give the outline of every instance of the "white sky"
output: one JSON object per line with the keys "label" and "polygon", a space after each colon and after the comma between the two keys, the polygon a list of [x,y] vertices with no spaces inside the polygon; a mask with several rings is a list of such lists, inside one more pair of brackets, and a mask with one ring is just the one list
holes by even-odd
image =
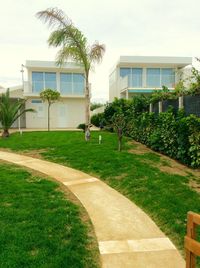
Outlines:
{"label": "white sky", "polygon": [[65,0],[0,0],[1,7],[0,13],[0,84],[6,87],[22,83],[20,69],[27,59],[32,60],[55,60],[56,49],[48,49],[47,40],[50,32],[46,25],[35,17],[35,13],[50,7],[57,7],[63,9],[67,15],[71,18],[74,23],[86,36],[91,44],[96,40],[106,45],[106,52],[102,63],[95,68],[95,72],[91,73],[92,91],[93,100],[108,99],[108,82],[109,70],[115,63],[120,55],[191,56],[200,56],[200,18],[199,14],[200,6],[200,0],[122,0],[118,2],[117,0],[73,0],[69,1]]}

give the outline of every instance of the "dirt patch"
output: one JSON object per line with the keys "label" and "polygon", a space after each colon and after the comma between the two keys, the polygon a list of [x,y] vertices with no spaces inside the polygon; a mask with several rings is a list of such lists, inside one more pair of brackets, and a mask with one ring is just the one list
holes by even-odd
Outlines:
{"label": "dirt patch", "polygon": [[138,142],[134,141],[129,141],[128,144],[133,145],[134,145],[134,148],[132,148],[128,151],[130,152],[138,155],[142,155],[146,153],[152,152],[153,151],[146,146]]}
{"label": "dirt patch", "polygon": [[160,171],[178,175],[185,176],[191,175],[197,178],[198,179],[200,179],[200,169],[195,169],[195,170],[186,166],[171,158],[162,154],[151,150],[151,149],[144,145],[138,142],[134,141],[129,141],[129,144],[133,145],[133,148],[132,148],[128,151],[137,155],[144,155],[147,153],[154,153],[154,154],[159,156],[160,157],[160,161],[156,163],[155,161],[147,160],[146,159],[144,160],[143,161],[156,167],[159,168]]}
{"label": "dirt patch", "polygon": [[198,182],[194,180],[190,180],[189,185],[189,186],[197,192],[200,193],[200,182]]}
{"label": "dirt patch", "polygon": [[23,151],[21,152],[22,154],[30,157],[42,159],[41,153],[47,152],[47,149],[36,149],[38,150]]}
{"label": "dirt patch", "polygon": [[173,174],[184,176],[187,176],[188,175],[185,171],[178,168],[166,166],[161,165],[157,165],[157,167],[158,167],[160,171],[168,173]]}
{"label": "dirt patch", "polygon": [[123,174],[116,176],[115,177],[116,180],[120,180],[124,179],[127,175],[127,173],[123,173]]}

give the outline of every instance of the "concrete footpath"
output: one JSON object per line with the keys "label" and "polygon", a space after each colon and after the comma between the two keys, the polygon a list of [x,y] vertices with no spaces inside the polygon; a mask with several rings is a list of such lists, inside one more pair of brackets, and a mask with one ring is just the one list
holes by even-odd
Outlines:
{"label": "concrete footpath", "polygon": [[99,246],[103,268],[185,268],[185,263],[180,254],[172,243],[161,231],[151,219],[139,208],[125,197],[98,179],[79,171],[54,163],[18,154],[8,152],[0,151],[0,159],[11,162],[18,165],[24,166],[43,173],[57,180],[67,187],[80,201],[86,209],[93,224]]}

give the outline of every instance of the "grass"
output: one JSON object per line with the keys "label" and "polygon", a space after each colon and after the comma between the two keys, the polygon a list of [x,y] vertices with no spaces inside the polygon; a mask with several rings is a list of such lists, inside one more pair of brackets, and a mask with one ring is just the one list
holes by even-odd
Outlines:
{"label": "grass", "polygon": [[130,149],[133,148],[128,139],[124,139],[124,149],[120,154],[117,150],[117,139],[115,135],[110,133],[102,132],[103,143],[99,146],[98,139],[99,132],[93,132],[91,142],[85,143],[83,133],[79,132],[55,132],[40,132],[24,133],[22,137],[17,134],[13,134],[8,140],[0,140],[0,147],[9,148],[16,151],[26,152],[34,150],[45,149],[47,150],[41,153],[43,158],[82,170],[92,175],[97,176],[122,193],[148,213],[165,234],[170,237],[179,249],[183,251],[183,241],[186,230],[186,215],[189,210],[200,213],[200,195],[188,186],[191,175],[183,176],[162,172],[151,163],[164,163],[160,156],[154,153],[136,154],[130,153]]}
{"label": "grass", "polygon": [[95,248],[92,239],[89,234],[88,223],[81,221],[81,212],[78,206],[65,198],[64,193],[61,192],[57,183],[50,181],[39,176],[35,176],[23,169],[16,166],[0,163],[1,176],[0,177],[0,263],[0,267],[5,268],[58,268],[62,267],[75,268],[81,268],[88,267],[93,268],[98,267],[97,247]]}

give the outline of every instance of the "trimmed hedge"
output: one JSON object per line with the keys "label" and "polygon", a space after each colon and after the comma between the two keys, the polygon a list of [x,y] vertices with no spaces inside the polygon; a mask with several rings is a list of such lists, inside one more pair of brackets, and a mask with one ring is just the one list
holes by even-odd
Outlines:
{"label": "trimmed hedge", "polygon": [[165,154],[184,163],[193,167],[200,167],[200,119],[194,115],[192,115],[185,117],[183,112],[179,111],[177,115],[171,110],[167,111],[167,112],[156,115],[153,113],[143,113],[136,117],[133,117],[126,130],[126,134],[136,140],[148,146],[154,150]]}
{"label": "trimmed hedge", "polygon": [[106,126],[111,128],[113,123],[112,119],[115,113],[120,113],[124,114],[125,126],[123,130],[124,135],[132,137],[133,139],[142,143],[148,146],[154,150],[160,152],[180,161],[185,164],[196,168],[200,166],[200,118],[192,114],[186,117],[184,110],[180,110],[178,111],[172,107],[169,107],[167,111],[159,114],[147,112],[149,103],[147,98],[144,96],[135,96],[132,100],[116,99],[105,108],[104,117],[106,124]]}

